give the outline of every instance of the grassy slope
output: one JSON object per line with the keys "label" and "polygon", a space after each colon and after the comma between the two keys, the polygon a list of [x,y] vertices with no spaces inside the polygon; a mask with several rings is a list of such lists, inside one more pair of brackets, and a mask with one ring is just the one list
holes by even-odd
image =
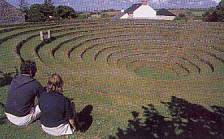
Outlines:
{"label": "grassy slope", "polygon": [[[80,138],[99,138],[106,137],[110,134],[114,134],[117,130],[118,127],[124,128],[127,126],[127,122],[131,117],[131,111],[137,111],[141,112],[141,106],[153,103],[162,113],[166,113],[163,107],[160,103],[162,101],[169,101],[171,96],[175,95],[175,96],[183,98],[193,103],[197,103],[207,107],[213,105],[224,106],[223,98],[224,98],[223,94],[224,88],[223,86],[224,80],[220,79],[216,82],[209,79],[200,78],[196,80],[191,79],[185,80],[168,81],[152,80],[145,78],[136,76],[134,73],[130,73],[122,70],[117,70],[123,74],[116,73],[112,73],[112,69],[103,62],[83,64],[72,64],[74,61],[63,61],[64,56],[59,56],[62,60],[58,61],[53,61],[52,57],[48,59],[50,55],[50,50],[53,45],[49,44],[48,46],[40,50],[40,54],[45,60],[45,62],[50,66],[46,66],[38,60],[37,61],[39,70],[36,78],[43,84],[45,84],[48,74],[56,71],[62,74],[65,81],[65,95],[71,98],[73,98],[77,108],[77,111],[81,111],[86,105],[93,105],[93,113],[92,111],[93,121],[92,125],[88,131],[84,133],[79,133],[69,137],[71,138],[75,137]],[[41,131],[39,121],[29,126],[21,128],[16,127],[8,123],[0,125],[0,129],[1,133],[0,138],[52,138]],[[13,51],[17,42],[31,34],[30,32],[26,35],[21,35],[2,44],[0,48],[0,70],[5,72],[14,71],[14,66],[18,66],[18,59],[14,57]],[[37,38],[34,39],[27,43],[24,48],[21,49],[22,55],[26,58],[35,58],[34,47],[39,43]],[[0,102],[5,102],[6,97],[7,87],[0,87]],[[92,56],[86,55],[87,60]],[[1,108],[0,114],[2,117],[3,113]],[[63,67],[59,66],[61,61]],[[19,30],[24,32],[24,29]],[[222,67],[219,69],[222,71]]]}

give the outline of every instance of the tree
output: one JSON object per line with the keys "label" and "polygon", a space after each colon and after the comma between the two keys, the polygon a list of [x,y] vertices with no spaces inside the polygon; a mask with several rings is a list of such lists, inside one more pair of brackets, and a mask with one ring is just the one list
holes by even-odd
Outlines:
{"label": "tree", "polygon": [[224,22],[224,0],[222,0],[216,8],[216,12],[218,16],[217,19],[218,17],[218,21]]}
{"label": "tree", "polygon": [[221,0],[217,7],[218,8],[224,8],[224,0]]}
{"label": "tree", "polygon": [[53,2],[50,0],[44,0],[44,4],[53,5]]}
{"label": "tree", "polygon": [[39,22],[47,20],[46,19],[46,18],[42,12],[41,13],[41,9],[42,5],[40,4],[33,4],[29,9],[26,14],[27,16],[27,21],[34,22]]}
{"label": "tree", "polygon": [[59,6],[54,10],[56,11],[56,15],[64,19],[67,18],[75,18],[77,16],[73,8],[72,8],[68,6]]}
{"label": "tree", "polygon": [[26,12],[29,8],[29,7],[28,3],[24,0],[21,0],[19,5],[20,9],[22,12]]}
{"label": "tree", "polygon": [[224,0],[220,0],[222,1],[217,5],[215,9],[211,9],[204,14],[203,17],[203,21],[212,22],[224,22]]}
{"label": "tree", "polygon": [[31,7],[25,10],[26,16],[26,21],[33,22],[43,22],[49,20],[55,20],[59,17],[63,19],[68,18],[73,18],[77,17],[77,15],[73,8],[72,8],[68,6],[59,6],[55,8],[55,7],[51,1],[52,0],[45,0],[43,4],[34,4],[30,6]]}
{"label": "tree", "polygon": [[54,16],[55,14],[55,7],[51,4],[49,3],[45,3],[41,5],[40,11],[43,15],[44,13],[44,15],[46,18],[47,20],[49,17],[50,16]]}
{"label": "tree", "polygon": [[27,21],[34,22],[42,22],[47,20],[50,19],[50,16],[54,16],[55,14],[55,7],[53,5],[46,3],[42,4],[35,4],[31,5],[31,6],[26,12]]}
{"label": "tree", "polygon": [[217,22],[218,20],[218,16],[216,12],[217,11],[212,10],[208,10],[210,11],[207,11],[204,15],[203,21],[212,22]]}

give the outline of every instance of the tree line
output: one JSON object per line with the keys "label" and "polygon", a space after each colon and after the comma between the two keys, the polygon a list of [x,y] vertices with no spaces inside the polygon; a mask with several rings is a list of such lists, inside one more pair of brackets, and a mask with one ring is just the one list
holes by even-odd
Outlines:
{"label": "tree line", "polygon": [[[72,7],[59,5],[60,6],[54,6],[51,0],[45,0],[43,4],[34,4],[30,6],[24,5],[21,4],[21,9],[25,14],[25,20],[28,22],[43,22],[51,20],[69,19],[76,18],[79,16],[79,15]],[[221,0],[219,4],[214,8],[212,8],[205,12],[205,13],[203,16],[203,21],[210,22],[224,22],[224,0]],[[80,16],[82,18],[83,18],[82,15],[81,13]],[[180,19],[184,18],[185,20],[185,16],[183,17]]]}
{"label": "tree line", "polygon": [[25,14],[25,20],[28,22],[42,22],[52,20],[69,19],[78,17],[77,16],[77,12],[72,8],[68,6],[64,6],[60,5],[56,7],[56,6],[52,5],[54,4],[46,0],[45,1],[43,4],[34,4],[30,6],[22,5],[21,4],[21,9]]}

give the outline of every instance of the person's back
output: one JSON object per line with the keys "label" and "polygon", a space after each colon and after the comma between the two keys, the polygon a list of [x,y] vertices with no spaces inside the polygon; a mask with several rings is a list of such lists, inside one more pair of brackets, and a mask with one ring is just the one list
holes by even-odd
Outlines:
{"label": "person's back", "polygon": [[41,93],[39,100],[39,104],[41,112],[41,116],[40,118],[42,129],[47,133],[51,135],[57,136],[73,134],[75,127],[75,122],[74,117],[75,113],[73,108],[74,108],[71,101],[62,94],[63,92],[63,81],[61,77],[57,74],[51,74],[53,75],[49,78],[45,92]]}
{"label": "person's back", "polygon": [[34,101],[36,96],[38,96],[42,87],[39,82],[29,76],[20,74],[20,75],[15,76],[10,85],[7,99],[6,106],[6,112],[20,117],[24,116],[30,113],[30,108],[34,106]]}
{"label": "person's back", "polygon": [[65,98],[62,93],[56,92],[47,92],[47,91],[42,93],[39,100],[40,102],[41,115],[40,119],[42,124],[47,127],[56,127],[60,125],[61,124],[67,124],[69,118],[73,118],[73,110],[71,104],[68,99]]}
{"label": "person's back", "polygon": [[38,106],[34,106],[35,102],[34,102],[36,97],[43,91],[43,88],[40,83],[33,78],[34,77],[37,70],[36,71],[36,66],[35,62],[29,61],[24,61],[21,65],[20,69],[22,73],[14,77],[9,87],[8,94],[5,111],[7,117],[9,121],[18,126],[27,125],[34,121],[35,119],[39,117],[40,113],[39,107]]}

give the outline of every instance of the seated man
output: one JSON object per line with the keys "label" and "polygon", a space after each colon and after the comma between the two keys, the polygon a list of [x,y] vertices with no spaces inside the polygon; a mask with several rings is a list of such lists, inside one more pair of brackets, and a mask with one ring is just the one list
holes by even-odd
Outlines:
{"label": "seated man", "polygon": [[6,117],[7,117],[9,121],[16,125],[21,126],[27,125],[29,124],[38,118],[39,118],[40,114],[40,110],[38,104],[36,107],[35,104],[35,97],[39,97],[40,93],[44,90],[40,83],[34,79],[35,73],[36,75],[37,70],[35,62],[29,61],[29,60],[21,63],[21,65],[20,69],[21,73],[20,74],[15,76],[12,81],[10,86],[9,87],[5,110]]}

